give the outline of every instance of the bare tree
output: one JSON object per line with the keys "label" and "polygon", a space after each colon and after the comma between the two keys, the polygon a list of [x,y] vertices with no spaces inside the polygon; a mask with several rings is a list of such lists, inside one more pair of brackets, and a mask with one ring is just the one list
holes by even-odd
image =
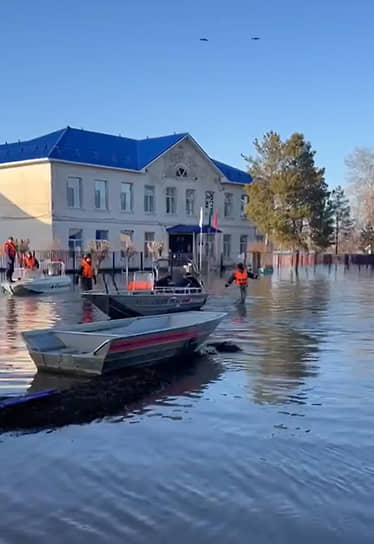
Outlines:
{"label": "bare tree", "polygon": [[374,224],[374,151],[367,148],[356,148],[352,154],[347,157],[345,162],[347,170],[347,179],[349,186],[349,191],[351,195],[352,211],[358,225],[362,227],[368,223]]}
{"label": "bare tree", "polygon": [[108,257],[111,247],[111,243],[106,240],[92,240],[88,242],[87,247],[88,251],[91,255],[93,266],[97,273],[99,272],[102,262]]}
{"label": "bare tree", "polygon": [[121,258],[125,259],[126,282],[127,286],[129,283],[129,261],[132,256],[136,254],[136,248],[129,234],[124,234],[123,236],[122,234],[122,239],[120,244],[121,248]]}

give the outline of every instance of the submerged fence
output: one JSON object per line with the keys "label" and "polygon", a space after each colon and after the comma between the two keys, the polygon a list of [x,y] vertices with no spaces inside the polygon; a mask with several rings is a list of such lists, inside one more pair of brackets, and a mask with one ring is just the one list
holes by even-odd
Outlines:
{"label": "submerged fence", "polygon": [[283,267],[294,267],[298,265],[300,267],[309,266],[318,266],[323,265],[328,266],[335,265],[341,265],[348,266],[353,265],[370,267],[374,267],[374,254],[341,254],[339,255],[328,253],[319,254],[315,253],[308,253],[300,252],[299,254],[290,252],[285,253],[277,252],[273,254],[273,266],[278,268]]}
{"label": "submerged fence", "polygon": [[[116,251],[109,251],[107,257],[100,263],[100,270],[105,272],[112,273],[123,271],[128,267],[129,271],[138,270],[150,270],[154,265],[155,260],[142,252],[137,252],[128,258],[120,249]],[[61,260],[65,265],[66,273],[75,273],[79,271],[84,253],[80,251],[74,251],[61,249],[55,250],[35,250],[35,255],[39,262],[50,260]],[[181,253],[160,257],[167,260],[170,267],[176,266],[180,266],[193,258],[192,254]],[[217,265],[216,261],[208,263],[209,257],[204,256],[202,264],[204,269],[209,266]],[[6,269],[6,257],[0,254],[0,270]],[[17,257],[15,267],[21,267],[21,258]]]}
{"label": "submerged fence", "polygon": [[[273,263],[273,268],[302,267],[310,267],[323,265],[328,266],[337,264],[348,266],[352,265],[374,267],[374,254],[344,254],[338,255],[326,253],[322,254],[298,252],[275,252],[271,254],[262,255],[255,252],[249,252],[246,259],[247,264],[251,264],[256,268]],[[110,273],[123,271],[128,267],[129,271],[138,270],[151,270],[155,260],[141,252],[137,252],[127,259],[123,252],[119,251],[109,251],[107,256],[100,266],[100,270]],[[60,260],[64,262],[67,273],[75,273],[79,271],[83,252],[59,249],[57,250],[36,250],[35,255],[40,262],[48,260]],[[204,255],[202,264],[204,273],[211,271],[221,272],[227,267],[223,263]],[[171,254],[162,258],[168,260],[170,267],[178,266],[193,258],[191,254]],[[0,270],[4,270],[6,266],[6,259],[5,255],[0,255]],[[22,264],[17,256],[16,267]]]}

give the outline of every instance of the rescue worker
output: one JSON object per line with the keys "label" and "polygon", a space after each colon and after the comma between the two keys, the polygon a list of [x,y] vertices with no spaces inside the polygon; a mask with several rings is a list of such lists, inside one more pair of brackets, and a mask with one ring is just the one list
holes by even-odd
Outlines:
{"label": "rescue worker", "polygon": [[24,261],[24,267],[28,270],[34,270],[38,268],[38,264],[36,259],[34,255],[29,251],[24,257],[23,263]]}
{"label": "rescue worker", "polygon": [[86,291],[92,290],[93,284],[93,279],[96,284],[96,280],[92,263],[91,254],[86,254],[81,262],[81,268],[79,274],[81,278],[81,288]]}
{"label": "rescue worker", "polygon": [[247,293],[248,279],[248,274],[246,269],[243,263],[239,263],[236,269],[224,286],[227,287],[233,282],[239,287],[240,291],[240,301],[239,299],[240,304],[244,304],[246,300]]}
{"label": "rescue worker", "polygon": [[3,246],[3,252],[6,257],[6,277],[9,282],[12,283],[14,282],[13,277],[15,261],[17,250],[12,236],[10,236]]}

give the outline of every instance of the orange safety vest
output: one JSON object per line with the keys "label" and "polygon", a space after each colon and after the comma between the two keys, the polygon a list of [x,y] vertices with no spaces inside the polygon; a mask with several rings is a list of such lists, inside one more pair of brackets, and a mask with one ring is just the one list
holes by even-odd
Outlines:
{"label": "orange safety vest", "polygon": [[82,271],[82,277],[88,278],[92,279],[94,274],[93,275],[93,270],[92,263],[87,261],[86,259],[83,259],[81,263]]}
{"label": "orange safety vest", "polygon": [[235,282],[236,285],[241,286],[247,286],[248,284],[248,275],[246,270],[241,271],[237,270],[236,270],[234,274]]}
{"label": "orange safety vest", "polygon": [[29,257],[28,256],[24,256],[24,264],[25,268],[33,270],[36,268],[36,264],[35,259],[33,256]]}
{"label": "orange safety vest", "polygon": [[3,245],[2,252],[3,250],[3,254],[5,254],[10,258],[15,258],[16,254],[16,247],[14,244],[14,243],[6,241]]}

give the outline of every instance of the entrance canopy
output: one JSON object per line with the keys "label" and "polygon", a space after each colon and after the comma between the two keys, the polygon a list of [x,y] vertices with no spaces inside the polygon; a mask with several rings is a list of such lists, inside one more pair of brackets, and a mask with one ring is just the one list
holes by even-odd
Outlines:
{"label": "entrance canopy", "polygon": [[167,231],[170,234],[192,234],[196,233],[199,234],[200,232],[212,234],[218,233],[222,232],[220,230],[208,225],[203,225],[201,230],[199,225],[186,225],[181,224],[168,228]]}

